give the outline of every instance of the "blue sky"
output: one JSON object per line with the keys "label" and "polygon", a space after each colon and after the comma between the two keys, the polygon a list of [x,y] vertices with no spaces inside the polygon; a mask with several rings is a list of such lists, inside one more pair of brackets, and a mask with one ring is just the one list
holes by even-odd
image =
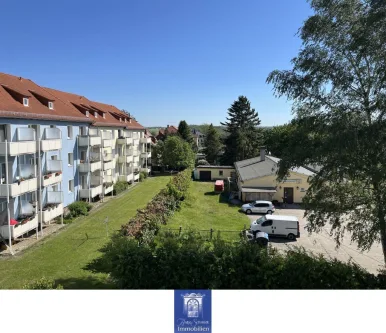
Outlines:
{"label": "blue sky", "polygon": [[300,46],[300,40],[295,34],[302,23],[311,13],[306,0],[274,0],[268,1],[246,0],[167,0],[107,1],[72,0],[58,1],[2,1],[0,13],[0,26],[3,32],[0,50],[0,71],[31,79],[40,85],[80,94],[101,102],[109,103],[128,110],[145,126],[177,125],[181,118],[192,124],[213,123],[217,125],[225,119],[228,107],[240,95],[246,95],[258,113],[263,125],[268,126],[285,123],[292,117],[290,103],[283,99],[276,99],[272,93],[272,87],[265,83],[268,73],[275,69],[288,69]]}

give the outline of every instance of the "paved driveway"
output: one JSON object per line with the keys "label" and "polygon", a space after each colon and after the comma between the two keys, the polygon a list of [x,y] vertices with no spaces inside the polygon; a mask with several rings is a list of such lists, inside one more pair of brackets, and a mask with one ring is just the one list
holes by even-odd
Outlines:
{"label": "paved driveway", "polygon": [[[330,257],[334,257],[342,261],[347,261],[351,259],[352,261],[365,268],[372,273],[377,273],[377,270],[383,266],[383,257],[381,244],[374,244],[370,251],[361,252],[357,248],[356,244],[350,242],[350,237],[347,233],[340,248],[336,249],[336,244],[334,240],[329,234],[329,225],[322,232],[309,235],[305,229],[306,219],[303,218],[304,210],[300,209],[279,209],[276,210],[275,215],[291,215],[299,217],[301,237],[294,241],[291,242],[285,239],[275,238],[270,238],[271,244],[277,248],[283,250],[285,250],[294,245],[297,246],[302,246],[306,249],[315,253],[320,253]],[[253,221],[261,215],[248,215],[251,221]]]}

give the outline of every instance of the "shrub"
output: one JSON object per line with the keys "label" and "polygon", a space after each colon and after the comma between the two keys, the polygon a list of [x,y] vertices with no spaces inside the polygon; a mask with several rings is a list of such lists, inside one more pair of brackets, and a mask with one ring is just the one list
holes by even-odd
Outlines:
{"label": "shrub", "polygon": [[197,166],[204,165],[210,165],[209,162],[204,159],[199,160],[197,162]]}
{"label": "shrub", "polygon": [[118,181],[114,184],[113,193],[115,195],[120,194],[128,188],[128,183],[124,181]]}
{"label": "shrub", "polygon": [[371,274],[353,263],[344,263],[334,259],[328,259],[322,256],[314,256],[301,249],[294,249],[283,254],[273,248],[261,248],[257,245],[244,242],[234,243],[225,242],[220,239],[215,239],[209,242],[193,230],[179,235],[168,232],[156,236],[150,244],[143,243],[139,245],[136,239],[116,236],[102,251],[103,255],[88,266],[95,272],[109,273],[118,288],[131,289],[372,289],[384,287],[384,277]]}
{"label": "shrub", "polygon": [[22,289],[37,290],[46,290],[59,289],[63,289],[63,286],[59,285],[61,284],[56,284],[55,281],[44,277],[40,279],[26,284],[22,287]]}
{"label": "shrub", "polygon": [[74,218],[83,215],[88,215],[88,213],[91,209],[92,207],[93,206],[88,203],[84,201],[76,201],[68,206],[69,211],[70,211],[69,215],[66,216],[66,218]]}

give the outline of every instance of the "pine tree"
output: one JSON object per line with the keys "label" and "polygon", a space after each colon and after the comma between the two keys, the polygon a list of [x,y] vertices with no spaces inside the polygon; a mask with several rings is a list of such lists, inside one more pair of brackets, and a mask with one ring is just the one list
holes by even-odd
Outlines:
{"label": "pine tree", "polygon": [[204,154],[206,155],[206,159],[210,164],[214,164],[216,163],[218,159],[220,154],[221,146],[220,136],[218,132],[214,127],[213,124],[210,124],[205,137],[204,144],[205,149],[204,150]]}
{"label": "pine tree", "polygon": [[181,120],[178,127],[178,132],[182,139],[192,145],[193,145],[193,137],[191,133],[191,131],[186,121],[185,120]]}
{"label": "pine tree", "polygon": [[255,109],[251,109],[250,101],[244,96],[239,96],[238,100],[235,101],[228,110],[227,122],[220,124],[227,127],[225,130],[227,134],[226,138],[224,140],[225,149],[222,158],[222,163],[228,165],[233,165],[234,162],[258,156],[260,147],[262,143],[262,132],[257,127],[261,122]]}

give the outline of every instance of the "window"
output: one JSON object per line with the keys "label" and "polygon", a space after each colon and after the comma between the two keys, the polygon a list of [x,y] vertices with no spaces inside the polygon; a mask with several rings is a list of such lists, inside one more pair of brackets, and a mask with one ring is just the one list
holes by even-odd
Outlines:
{"label": "window", "polygon": [[106,114],[104,113],[102,114],[104,119],[106,118]]}
{"label": "window", "polygon": [[98,114],[99,113],[95,112],[94,113],[95,118],[98,118]]}
{"label": "window", "polygon": [[51,160],[58,160],[58,155],[52,155],[51,158]]}
{"label": "window", "polygon": [[272,226],[272,220],[268,220],[264,222],[260,225],[263,227]]}
{"label": "window", "polygon": [[4,163],[0,163],[0,184],[5,184],[6,182],[6,164]]}
{"label": "window", "polygon": [[53,110],[54,109],[54,105],[53,102],[48,102],[48,105],[49,109]]}
{"label": "window", "polygon": [[301,190],[301,192],[305,192],[305,188],[301,188],[300,192]]}
{"label": "window", "polygon": [[86,110],[85,113],[86,117],[89,117],[89,111]]}
{"label": "window", "polygon": [[73,160],[73,153],[68,153],[68,166],[72,166],[74,161]]}
{"label": "window", "polygon": [[69,192],[74,192],[74,180],[72,179],[73,180],[69,180],[68,187],[69,185]]}
{"label": "window", "polygon": [[223,170],[219,170],[219,176],[223,176]]}
{"label": "window", "polygon": [[23,105],[28,107],[29,105],[29,99],[25,97],[23,99]]}
{"label": "window", "polygon": [[87,135],[87,128],[85,126],[81,126],[80,129],[80,135],[83,136]]}
{"label": "window", "polygon": [[72,139],[73,137],[73,127],[71,126],[67,126],[67,133],[68,133],[67,135],[68,139]]}
{"label": "window", "polygon": [[265,203],[259,203],[255,204],[255,207],[269,207],[269,204]]}

